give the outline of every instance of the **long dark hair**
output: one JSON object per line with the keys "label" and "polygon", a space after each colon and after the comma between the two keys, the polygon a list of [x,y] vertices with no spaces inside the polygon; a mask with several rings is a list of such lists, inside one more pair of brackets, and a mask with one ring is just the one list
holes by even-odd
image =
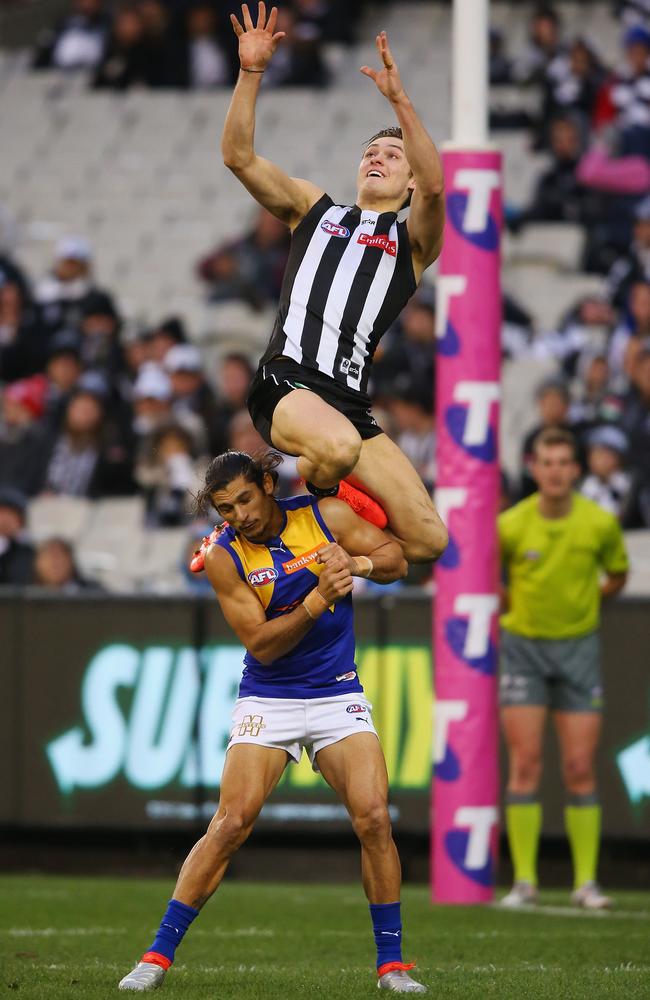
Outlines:
{"label": "long dark hair", "polygon": [[212,494],[225,488],[235,479],[242,476],[248,481],[262,488],[265,474],[271,475],[275,487],[278,479],[277,467],[282,463],[283,458],[278,452],[268,451],[252,455],[239,451],[229,450],[212,459],[206,471],[204,487],[194,495],[194,510],[197,515],[206,513],[212,505]]}

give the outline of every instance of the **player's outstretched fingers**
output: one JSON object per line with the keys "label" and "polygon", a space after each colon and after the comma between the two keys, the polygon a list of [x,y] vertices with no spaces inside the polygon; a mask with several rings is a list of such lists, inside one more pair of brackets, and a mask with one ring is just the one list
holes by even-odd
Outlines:
{"label": "player's outstretched fingers", "polygon": [[238,38],[245,33],[235,14],[231,13],[230,16],[230,20],[235,34]]}
{"label": "player's outstretched fingers", "polygon": [[[269,32],[274,36],[276,23],[277,21],[278,11],[277,7],[273,6],[271,10],[266,27]],[[284,33],[281,34],[284,35]]]}
{"label": "player's outstretched fingers", "polygon": [[258,5],[258,12],[257,23],[256,27],[259,29],[264,29],[266,22],[266,9],[265,4],[263,0],[259,0]]}
{"label": "player's outstretched fingers", "polygon": [[247,31],[251,31],[255,29],[254,28],[248,6],[245,2],[242,5],[242,14],[243,18],[244,26]]}
{"label": "player's outstretched fingers", "polygon": [[369,66],[363,66],[360,68],[360,72],[376,82],[377,76],[377,72]]}

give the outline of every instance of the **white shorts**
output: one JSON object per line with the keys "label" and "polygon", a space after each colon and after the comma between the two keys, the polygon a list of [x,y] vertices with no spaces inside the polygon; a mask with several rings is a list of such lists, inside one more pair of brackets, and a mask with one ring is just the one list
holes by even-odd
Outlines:
{"label": "white shorts", "polygon": [[319,771],[315,758],[317,753],[324,748],[356,733],[370,732],[377,736],[371,714],[372,706],[362,693],[321,698],[307,699],[282,699],[255,697],[246,697],[236,701],[232,719],[233,723],[228,748],[237,744],[248,743],[285,750],[297,764],[305,747],[314,770]]}

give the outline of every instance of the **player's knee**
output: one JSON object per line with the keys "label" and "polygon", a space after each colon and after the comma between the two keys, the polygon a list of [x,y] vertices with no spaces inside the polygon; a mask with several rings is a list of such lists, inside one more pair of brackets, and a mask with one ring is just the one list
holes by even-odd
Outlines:
{"label": "player's knee", "polygon": [[368,807],[353,818],[353,828],[361,843],[388,840],[391,835],[391,825],[390,818],[386,804],[382,802]]}
{"label": "player's knee", "polygon": [[541,753],[534,752],[519,753],[513,756],[510,763],[510,790],[523,792],[536,789],[541,778],[542,766],[542,760]]}
{"label": "player's knee", "polygon": [[577,754],[567,756],[563,762],[563,772],[565,784],[569,791],[573,791],[579,793],[590,791],[594,784],[595,779],[594,772],[593,761],[590,755]]}
{"label": "player's knee", "polygon": [[252,830],[254,820],[243,810],[235,809],[224,814],[208,831],[207,836],[222,850],[229,854],[235,852],[244,842]]}
{"label": "player's knee", "polygon": [[344,478],[352,472],[360,457],[362,442],[360,435],[351,425],[349,430],[328,437],[316,448],[317,454],[314,460],[319,469],[327,472],[334,478]]}
{"label": "player's knee", "polygon": [[448,544],[449,538],[447,530],[443,523],[437,518],[423,518],[418,524],[418,532],[416,537],[405,539],[402,545],[404,555],[409,563],[425,563],[437,560],[444,552]]}

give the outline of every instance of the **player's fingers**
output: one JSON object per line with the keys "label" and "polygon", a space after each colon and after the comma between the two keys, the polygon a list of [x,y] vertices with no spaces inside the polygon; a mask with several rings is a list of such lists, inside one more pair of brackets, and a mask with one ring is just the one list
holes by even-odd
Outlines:
{"label": "player's fingers", "polygon": [[389,46],[386,32],[382,32],[382,56],[386,69],[392,69],[394,65],[394,60]]}
{"label": "player's fingers", "polygon": [[278,12],[277,7],[273,6],[271,9],[268,20],[266,26],[267,30],[273,35],[275,30],[275,24],[276,26]]}
{"label": "player's fingers", "polygon": [[238,38],[243,34],[243,30],[235,14],[230,14],[230,20],[234,31]]}
{"label": "player's fingers", "polygon": [[273,41],[277,43],[286,37],[286,32],[282,31],[274,34],[273,35]]}
{"label": "player's fingers", "polygon": [[243,18],[244,26],[247,31],[250,30],[252,31],[254,28],[250,14],[248,6],[245,2],[242,6],[242,14]]}
{"label": "player's fingers", "polygon": [[377,77],[377,72],[373,69],[367,66],[360,67],[360,72],[368,77],[374,81],[376,81]]}
{"label": "player's fingers", "polygon": [[257,29],[264,29],[266,24],[266,9],[265,4],[263,0],[259,0],[258,6]]}

